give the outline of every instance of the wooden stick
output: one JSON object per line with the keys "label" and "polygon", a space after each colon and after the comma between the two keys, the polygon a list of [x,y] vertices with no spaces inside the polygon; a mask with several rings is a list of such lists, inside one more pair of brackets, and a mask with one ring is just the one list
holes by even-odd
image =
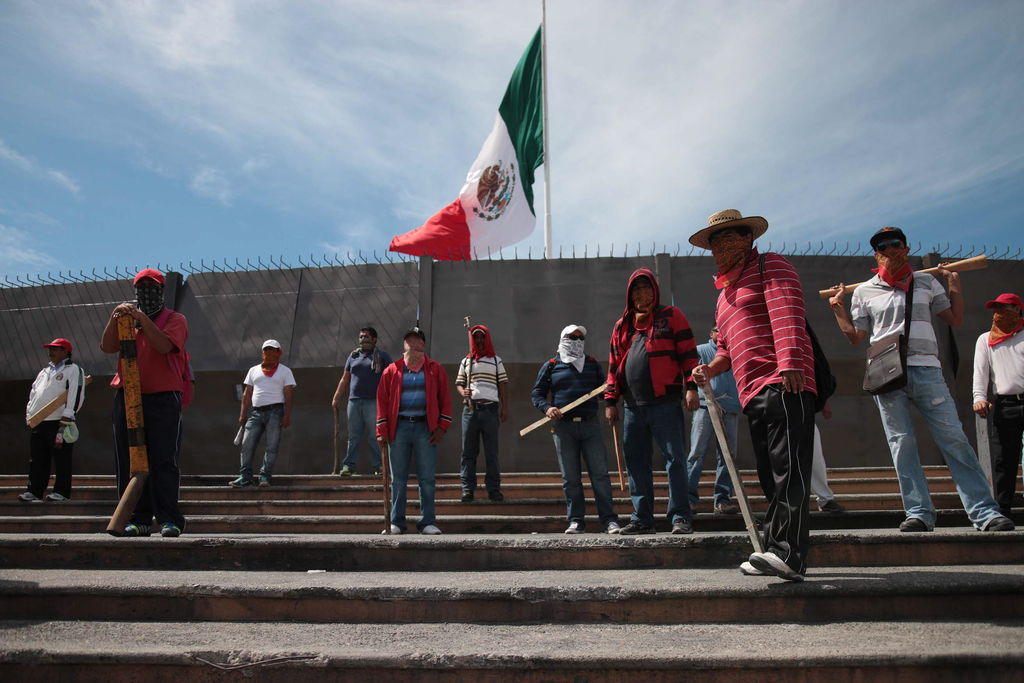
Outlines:
{"label": "wooden stick", "polygon": [[[947,269],[954,272],[965,272],[987,268],[987,258],[984,254],[951,263],[946,266]],[[826,299],[836,295],[838,292],[838,288],[832,288],[825,290],[819,290],[819,295],[822,299]],[[844,286],[844,294],[847,294],[866,283],[863,282]],[[915,271],[918,273],[933,274],[938,271],[938,266],[920,271]]]}
{"label": "wooden stick", "polygon": [[[49,402],[29,418],[27,422],[28,426],[33,429],[43,422],[45,418],[66,402],[69,393],[65,391],[60,395]],[[87,387],[91,383],[92,379],[91,374],[84,377],[84,383]]]}
{"label": "wooden stick", "polygon": [[[585,395],[580,397],[563,407],[559,408],[562,413],[566,413],[598,395],[606,390],[606,385],[602,385]],[[537,421],[522,429],[519,433],[521,437],[539,427],[553,420],[549,417],[545,417]]]}
{"label": "wooden stick", "polygon": [[389,457],[389,444],[386,442],[381,442],[381,455],[383,486],[383,497],[385,513],[385,527],[383,533],[387,535],[391,535],[391,524],[390,520],[391,504],[390,470]]}
{"label": "wooden stick", "polygon": [[702,388],[708,409],[721,451],[731,478],[747,531],[750,537],[755,552],[760,553],[764,551],[760,536],[755,523],[745,491],[743,482],[736,467],[726,435],[720,407],[708,381]]}
{"label": "wooden stick", "polygon": [[333,440],[332,440],[334,460],[332,474],[337,474],[340,468],[339,457],[339,417],[340,407],[333,409]]}
{"label": "wooden stick", "polygon": [[145,435],[140,376],[138,365],[134,317],[123,315],[117,318],[118,337],[120,342],[120,360],[121,382],[126,416],[127,438],[129,446],[131,479],[115,510],[106,530],[113,536],[122,536],[128,521],[143,494],[145,483],[149,473],[148,453],[145,441]]}
{"label": "wooden stick", "polygon": [[626,489],[623,473],[624,468],[618,433],[617,424],[612,422],[611,426],[618,471],[618,476],[620,487],[620,491],[625,491]]}

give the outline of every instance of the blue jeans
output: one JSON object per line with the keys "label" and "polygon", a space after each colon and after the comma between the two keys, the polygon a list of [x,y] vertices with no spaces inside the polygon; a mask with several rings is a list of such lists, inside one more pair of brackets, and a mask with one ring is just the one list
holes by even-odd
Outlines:
{"label": "blue jeans", "polygon": [[271,478],[278,451],[281,435],[281,423],[284,413],[284,404],[276,404],[265,409],[253,408],[245,424],[245,429],[241,447],[240,468],[240,474],[242,478],[249,480],[253,479],[252,464],[256,447],[262,435],[266,432],[266,446],[263,464],[260,471],[261,475]]}
{"label": "blue jeans", "polygon": [[410,422],[399,419],[396,435],[389,448],[389,462],[392,478],[392,494],[391,523],[405,531],[406,525],[407,486],[410,468],[414,457],[419,491],[421,517],[416,527],[420,530],[435,523],[435,474],[437,458],[437,447],[429,443],[430,432],[426,422]]}
{"label": "blue jeans", "polygon": [[629,477],[630,492],[634,509],[631,520],[647,525],[654,525],[653,501],[654,493],[652,463],[654,441],[664,455],[669,488],[667,515],[668,521],[692,520],[692,512],[689,504],[686,464],[686,437],[681,402],[672,401],[649,405],[629,407],[625,405],[623,423],[624,457]]}
{"label": "blue jeans", "polygon": [[[708,408],[702,407],[692,414],[691,438],[691,447],[687,461],[689,501],[692,508],[696,506],[699,500],[698,488],[704,461],[710,443],[714,442],[717,455],[717,464],[714,491],[714,504],[727,503],[733,495],[734,489],[722,452],[717,440]],[[739,413],[722,412],[723,420],[729,450],[735,459],[738,433]]]}
{"label": "blue jeans", "polygon": [[365,437],[370,449],[372,466],[376,469],[381,468],[381,458],[380,449],[375,437],[376,413],[376,399],[368,399],[350,398],[347,407],[348,436],[347,453],[342,465],[355,469],[358,457],[360,441]]}
{"label": "blue jeans", "polygon": [[460,473],[462,490],[466,493],[473,493],[477,487],[476,468],[482,437],[486,463],[485,488],[490,493],[500,491],[500,466],[498,456],[499,405],[495,403],[478,407],[471,411],[468,406],[464,407],[462,418],[462,453]]}
{"label": "blue jeans", "polygon": [[874,397],[890,448],[907,517],[920,518],[931,530],[936,520],[935,509],[929,494],[926,477],[921,466],[911,419],[910,404],[915,405],[924,419],[946,462],[970,521],[979,529],[983,529],[994,519],[1001,516],[977,457],[965,435],[952,398],[939,368],[931,367],[909,366],[908,381],[904,388]]}
{"label": "blue jeans", "polygon": [[611,487],[607,463],[607,457],[597,417],[582,422],[554,421],[553,439],[562,476],[567,508],[567,519],[584,525],[585,511],[585,500],[582,482],[581,459],[585,462],[592,487],[600,521],[603,527],[617,519],[613,507]]}

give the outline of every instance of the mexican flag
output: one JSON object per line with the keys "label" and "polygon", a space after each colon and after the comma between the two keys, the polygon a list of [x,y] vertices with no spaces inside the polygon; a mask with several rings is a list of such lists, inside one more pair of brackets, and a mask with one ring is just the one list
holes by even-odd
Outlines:
{"label": "mexican flag", "polygon": [[414,255],[428,255],[437,260],[465,260],[481,257],[522,240],[532,232],[536,223],[533,188],[535,171],[543,162],[541,32],[539,28],[518,63],[499,108],[494,126],[467,175],[466,183],[456,199],[419,227],[392,239],[388,250]]}

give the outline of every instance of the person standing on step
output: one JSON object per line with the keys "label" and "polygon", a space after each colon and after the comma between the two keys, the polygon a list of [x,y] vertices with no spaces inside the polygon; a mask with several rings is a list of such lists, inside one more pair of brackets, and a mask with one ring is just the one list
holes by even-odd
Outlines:
{"label": "person standing on step", "polygon": [[[875,276],[854,290],[849,312],[845,309],[843,284],[829,302],[841,330],[854,346],[869,338],[872,344],[909,326],[909,338],[906,342],[906,386],[874,396],[898,477],[906,518],[899,527],[903,532],[929,532],[935,527],[936,514],[918,452],[910,408],[913,404],[927,422],[930,431],[944,458],[968,516],[975,528],[986,531],[1005,531],[1014,529],[1014,523],[1000,512],[974,450],[966,437],[949,390],[944,379],[931,317],[935,315],[954,328],[963,322],[963,295],[959,274],[940,265],[937,272],[946,278],[949,288],[948,295],[936,278],[927,273],[914,273],[909,263],[909,247],[904,231],[895,227],[883,227],[869,239],[878,266]],[[906,310],[908,297],[912,300],[911,311]]]}
{"label": "person standing on step", "polygon": [[752,243],[769,228],[763,217],[743,217],[739,211],[727,209],[709,216],[707,227],[690,236],[690,244],[711,250],[717,269],[714,285],[720,290],[714,318],[719,329],[718,348],[713,362],[695,367],[693,377],[701,384],[731,368],[734,374],[743,412],[747,417],[761,485],[769,504],[763,524],[763,552],[755,552],[739,567],[744,574],[771,574],[790,581],[801,581],[805,575],[809,541],[808,483],[811,476],[816,388],[812,345],[806,326],[803,294],[798,274],[788,261],[774,252],[761,255]]}
{"label": "person standing on step", "polygon": [[[698,396],[692,398],[699,402],[688,406],[692,413],[689,456],[687,462],[690,506],[695,509],[699,501],[699,483],[705,458],[709,445],[713,443],[717,454],[717,463],[714,488],[714,510],[715,514],[734,515],[739,513],[739,506],[733,501],[734,487],[713,427],[710,414],[703,393],[697,392]],[[722,410],[723,422],[730,451],[735,459],[737,455],[737,446],[739,419],[741,409],[736,382],[730,369],[711,379],[711,388]],[[712,361],[717,352],[718,326],[712,326],[708,343],[698,345],[697,349],[701,363],[706,365]]]}
{"label": "person standing on step", "polygon": [[376,392],[383,371],[393,361],[388,353],[377,346],[378,336],[374,327],[362,327],[359,332],[357,346],[346,361],[343,372],[332,400],[332,408],[337,412],[344,397],[347,397],[347,417],[348,431],[347,452],[339,476],[350,476],[355,472],[360,445],[365,437],[370,450],[373,473],[379,476],[381,471],[381,452],[375,437],[376,411]]}
{"label": "person standing on step", "polygon": [[608,534],[618,534],[621,528],[614,510],[606,452],[598,420],[599,398],[596,396],[564,415],[557,406],[564,406],[605,384],[605,377],[598,362],[584,352],[586,329],[583,325],[571,324],[562,329],[556,356],[541,366],[531,394],[534,406],[552,420],[552,435],[563,482],[569,524],[565,534],[579,534],[585,532],[585,501],[581,470],[581,461],[586,464],[601,524]]}
{"label": "person standing on step", "polygon": [[457,390],[465,402],[462,417],[462,452],[460,473],[462,492],[462,502],[472,502],[477,484],[476,471],[481,440],[485,456],[486,470],[484,483],[490,500],[497,502],[503,501],[499,455],[499,423],[507,421],[507,374],[500,358],[495,352],[488,328],[483,325],[474,325],[470,330],[472,349],[460,364],[456,380]]}
{"label": "person standing on step", "polygon": [[695,402],[695,385],[690,382],[690,372],[698,363],[696,344],[687,319],[681,310],[673,306],[661,304],[658,284],[653,272],[645,267],[631,273],[627,287],[626,307],[622,316],[615,324],[611,335],[607,383],[605,417],[613,427],[619,420],[618,399],[624,399],[623,420],[624,459],[629,478],[630,492],[634,510],[629,523],[620,532],[625,535],[654,534],[653,440],[664,455],[669,491],[667,513],[673,534],[693,534],[693,514],[689,504],[686,462],[686,434],[681,402],[686,391],[688,403]]}
{"label": "person standing on step", "polygon": [[53,491],[45,496],[46,501],[62,502],[70,499],[72,483],[72,454],[78,431],[75,422],[75,414],[82,406],[85,396],[84,372],[71,358],[73,347],[70,341],[64,338],[57,338],[41,347],[47,349],[50,363],[40,371],[33,383],[26,408],[26,423],[43,408],[66,392],[66,400],[34,427],[30,427],[30,454],[29,483],[26,491],[17,497],[24,502],[41,502],[49,481],[52,463],[55,469],[55,479]]}
{"label": "person standing on step", "polygon": [[[164,274],[148,267],[138,272],[133,281],[137,302],[119,304],[113,311],[102,334],[100,348],[105,353],[114,354],[120,351],[117,319],[128,315],[135,320],[137,355],[149,473],[141,497],[124,532],[125,536],[150,536],[154,515],[164,537],[178,537],[185,527],[185,519],[179,508],[182,393],[186,391],[188,323],[184,315],[164,307]],[[128,430],[120,369],[111,382],[116,391],[113,409],[114,445],[117,469],[118,497],[122,497],[131,479]]]}
{"label": "person standing on step", "polygon": [[435,504],[437,449],[451,424],[451,399],[448,388],[448,380],[441,365],[424,354],[426,335],[417,325],[404,333],[404,355],[385,369],[378,386],[376,434],[382,448],[387,447],[392,482],[391,534],[400,534],[406,531],[407,486],[410,467],[414,458],[420,499],[421,517],[416,526],[420,533],[430,535],[442,534],[436,523]]}
{"label": "person standing on step", "polygon": [[[993,482],[995,498],[1002,514],[1008,517],[1011,512],[1019,464],[1022,460],[1022,438],[1024,434],[1024,322],[1021,315],[1024,306],[1020,297],[1013,293],[1004,293],[984,305],[993,312],[992,328],[978,337],[975,350],[973,382],[973,410],[982,417],[987,417],[991,411],[1000,448],[992,464]],[[994,387],[994,402],[988,402],[990,379]]]}
{"label": "person standing on step", "polygon": [[239,418],[239,424],[244,426],[240,458],[240,476],[228,483],[233,487],[245,487],[255,484],[252,467],[255,451],[262,436],[266,433],[266,443],[264,459],[259,475],[258,486],[265,487],[272,483],[273,471],[278,452],[282,430],[290,427],[293,402],[293,394],[296,383],[292,370],[279,361],[283,352],[281,344],[275,339],[268,339],[262,344],[262,362],[250,368],[244,380],[244,390]]}

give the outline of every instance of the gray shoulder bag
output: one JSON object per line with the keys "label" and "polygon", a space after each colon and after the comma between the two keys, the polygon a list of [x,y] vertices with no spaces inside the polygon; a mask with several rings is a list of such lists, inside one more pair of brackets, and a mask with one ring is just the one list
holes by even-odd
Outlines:
{"label": "gray shoulder bag", "polygon": [[911,319],[913,314],[912,305],[915,284],[912,279],[907,295],[904,328],[902,332],[895,332],[886,336],[871,344],[867,352],[867,363],[862,389],[873,395],[884,394],[904,387],[907,382],[907,358]]}

